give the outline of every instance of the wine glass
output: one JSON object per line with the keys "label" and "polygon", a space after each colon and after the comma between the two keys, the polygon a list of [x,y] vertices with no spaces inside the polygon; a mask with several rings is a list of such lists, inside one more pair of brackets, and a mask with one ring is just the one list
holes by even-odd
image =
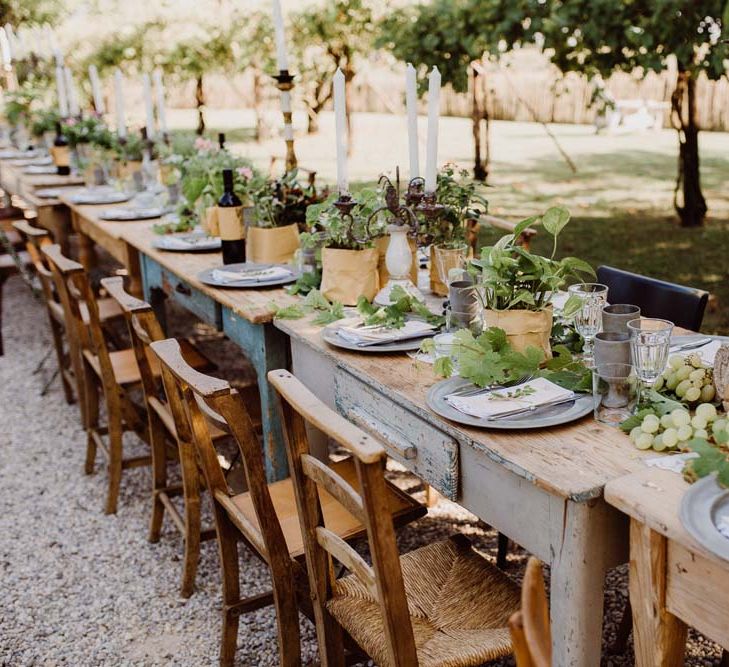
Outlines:
{"label": "wine glass", "polygon": [[669,356],[671,335],[675,324],[667,320],[654,318],[638,318],[628,322],[627,326],[630,334],[632,361],[641,380],[648,389],[666,368]]}
{"label": "wine glass", "polygon": [[569,295],[574,295],[580,298],[582,302],[582,306],[573,317],[576,330],[584,339],[585,343],[584,347],[583,360],[588,367],[592,367],[594,359],[593,352],[595,335],[600,332],[602,325],[602,309],[607,301],[608,286],[598,283],[581,283],[568,287]]}

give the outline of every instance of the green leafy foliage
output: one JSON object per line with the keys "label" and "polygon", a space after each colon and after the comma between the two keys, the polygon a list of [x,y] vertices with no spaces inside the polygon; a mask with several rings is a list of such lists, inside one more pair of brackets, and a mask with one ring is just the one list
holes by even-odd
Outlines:
{"label": "green leafy foliage", "polygon": [[302,273],[295,283],[287,288],[287,292],[292,295],[299,295],[304,296],[308,294],[313,290],[318,290],[321,284],[322,275],[320,270],[315,270]]}
{"label": "green leafy foliage", "polygon": [[312,322],[319,326],[325,326],[345,317],[344,308],[343,304],[336,302],[329,302],[318,289],[312,289],[306,296],[301,303],[279,308],[272,301],[271,306],[274,311],[276,317],[282,319],[299,319],[310,313],[316,313]]}
{"label": "green leafy foliage", "polygon": [[379,325],[386,328],[397,329],[402,328],[405,324],[407,316],[413,314],[436,327],[442,326],[445,322],[445,318],[431,312],[424,303],[415,298],[398,285],[393,288],[390,295],[391,304],[387,306],[378,306],[369,302],[365,297],[361,295],[356,306],[365,326]]}
{"label": "green leafy foliage", "polygon": [[313,182],[303,186],[298,179],[298,169],[287,172],[279,179],[262,181],[259,187],[252,190],[251,195],[254,207],[255,226],[269,228],[285,226],[295,223],[304,226],[306,219],[306,211],[309,206],[318,204],[326,200],[329,195],[328,189],[319,193]]}
{"label": "green leafy foliage", "polygon": [[[481,289],[477,292],[481,297],[486,308],[494,310],[509,310],[516,309],[538,311],[546,307],[552,294],[564,286],[568,279],[582,280],[583,276],[595,276],[594,270],[587,262],[575,257],[566,257],[559,260],[555,259],[558,235],[569,222],[570,214],[566,209],[559,207],[549,208],[541,217],[529,218],[518,225],[514,233],[505,235],[492,246],[482,247],[480,259],[471,261],[481,272]],[[518,244],[520,234],[524,229],[539,223],[553,238],[553,253],[549,258],[534,254]],[[568,305],[571,310],[577,306],[573,298],[573,303]]]}
{"label": "green leafy foliage", "polygon": [[683,473],[690,478],[701,478],[717,472],[717,481],[723,486],[729,489],[729,452],[726,447],[729,436],[725,431],[716,435],[717,444],[715,445],[702,438],[694,438],[687,443],[688,449],[699,454],[699,457],[688,461]]}

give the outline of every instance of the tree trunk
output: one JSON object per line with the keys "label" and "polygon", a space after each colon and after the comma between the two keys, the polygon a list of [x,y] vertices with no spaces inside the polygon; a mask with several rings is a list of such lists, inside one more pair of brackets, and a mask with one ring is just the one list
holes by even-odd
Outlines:
{"label": "tree trunk", "polygon": [[478,71],[473,67],[471,67],[472,105],[472,130],[474,145],[474,178],[479,181],[485,181],[488,175],[487,166],[481,155],[482,140],[481,123],[483,117],[482,106],[482,97],[480,89],[481,82]]}
{"label": "tree trunk", "polygon": [[307,121],[307,134],[315,134],[319,132],[319,122],[318,113],[314,108],[310,107],[309,109]]}
{"label": "tree trunk", "polygon": [[198,135],[203,135],[206,128],[204,113],[205,100],[205,96],[203,82],[203,75],[201,74],[196,77],[196,87],[195,92],[196,106],[198,114],[198,123],[196,131]]}
{"label": "tree trunk", "polygon": [[679,140],[679,155],[677,179],[674,194],[674,206],[680,218],[681,226],[688,227],[702,226],[707,212],[707,205],[701,189],[698,137],[699,131],[697,119],[695,80],[690,73],[679,64],[676,86],[671,98],[673,123],[678,132]]}

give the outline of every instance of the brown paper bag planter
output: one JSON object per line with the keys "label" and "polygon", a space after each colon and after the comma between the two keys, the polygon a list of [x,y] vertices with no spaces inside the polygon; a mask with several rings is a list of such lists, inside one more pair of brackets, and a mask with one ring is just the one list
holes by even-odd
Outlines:
{"label": "brown paper bag planter", "polygon": [[218,237],[220,234],[218,219],[218,206],[212,206],[205,209],[202,222],[203,229],[209,236]]}
{"label": "brown paper bag planter", "polygon": [[[389,236],[384,236],[376,239],[375,243],[375,247],[378,251],[378,270],[380,286],[386,285],[389,280],[390,276],[386,266],[385,258],[389,243]],[[417,287],[418,279],[418,269],[417,246],[415,239],[408,238],[408,242],[412,252],[413,259],[410,271],[410,279]]]}
{"label": "brown paper bag planter", "polygon": [[503,329],[511,346],[515,351],[522,352],[528,347],[535,347],[543,350],[547,358],[551,357],[550,337],[553,321],[553,311],[551,306],[540,311],[516,310],[484,310],[484,328],[495,327]]}
{"label": "brown paper bag planter", "polygon": [[359,250],[324,248],[322,252],[322,277],[321,290],[323,295],[331,301],[338,301],[346,305],[356,305],[358,298],[363,295],[370,301],[374,298],[379,289],[378,261],[379,255],[377,248],[370,248]]}
{"label": "brown paper bag planter", "polygon": [[120,179],[126,179],[134,176],[134,173],[141,172],[142,168],[142,161],[132,160],[134,161],[119,162],[117,165],[117,172]]}
{"label": "brown paper bag planter", "polygon": [[265,228],[250,226],[247,232],[247,256],[251,262],[285,264],[291,262],[300,246],[298,225],[295,223],[281,227]]}

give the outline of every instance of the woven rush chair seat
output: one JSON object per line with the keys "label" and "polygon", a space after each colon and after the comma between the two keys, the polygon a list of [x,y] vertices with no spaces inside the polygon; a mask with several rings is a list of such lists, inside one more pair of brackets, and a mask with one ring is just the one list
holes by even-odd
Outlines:
{"label": "woven rush chair seat", "polygon": [[[473,550],[468,539],[461,535],[456,535],[447,540],[422,547],[399,558],[420,667],[469,667],[510,654],[513,650],[507,620],[519,605],[520,589],[506,575]],[[349,575],[335,582],[333,596],[327,603],[327,609],[360,646],[381,666],[390,665],[379,604],[356,575]]]}
{"label": "woven rush chair seat", "polygon": [[[291,558],[298,558],[304,555],[304,547],[296,503],[295,491],[290,478],[268,485],[271,499],[283,533]],[[343,508],[343,506],[324,490],[320,488],[319,495],[325,521],[340,537],[346,541],[361,535],[363,530],[362,523]],[[393,485],[388,485],[388,505],[396,525],[408,522],[424,513],[422,508],[414,506],[410,497]],[[246,492],[232,497],[220,495],[217,499],[225,507],[234,523],[239,524],[241,516],[258,530],[260,529],[251,495]],[[356,489],[360,490],[356,469],[350,457],[342,461],[331,463],[329,467]]]}

